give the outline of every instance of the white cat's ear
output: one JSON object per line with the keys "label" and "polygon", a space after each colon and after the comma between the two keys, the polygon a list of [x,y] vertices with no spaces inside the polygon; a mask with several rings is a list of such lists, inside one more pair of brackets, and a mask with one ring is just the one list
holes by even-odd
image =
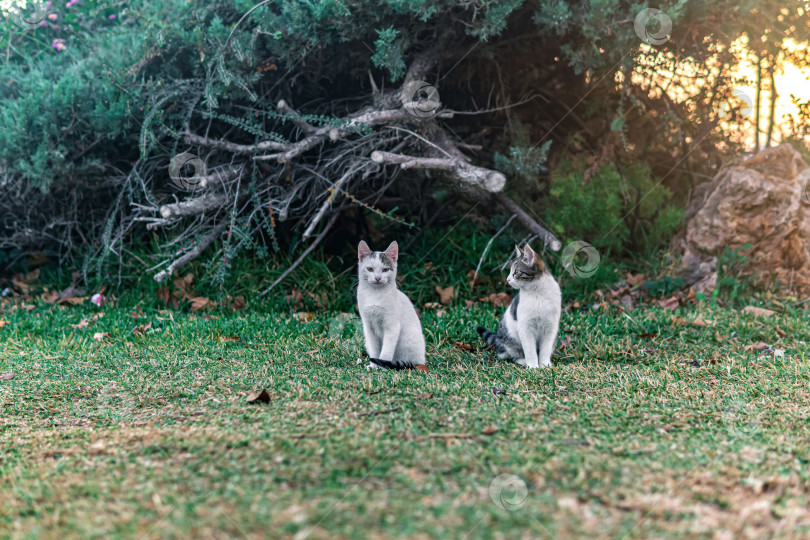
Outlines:
{"label": "white cat's ear", "polygon": [[519,259],[522,259],[523,257],[523,252],[519,246],[515,245],[515,257]]}
{"label": "white cat's ear", "polygon": [[371,255],[371,250],[366,242],[361,240],[358,246],[358,255],[359,261]]}
{"label": "white cat's ear", "polygon": [[536,253],[532,250],[527,243],[523,252],[524,256],[524,262],[529,265],[535,264],[536,258]]}
{"label": "white cat's ear", "polygon": [[398,245],[396,241],[393,241],[388,247],[385,252],[385,253],[392,261],[397,262],[398,258]]}

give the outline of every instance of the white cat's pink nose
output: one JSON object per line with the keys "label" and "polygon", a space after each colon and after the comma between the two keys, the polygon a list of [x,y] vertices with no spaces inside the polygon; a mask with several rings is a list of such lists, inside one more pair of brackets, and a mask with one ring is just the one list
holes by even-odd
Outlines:
{"label": "white cat's pink nose", "polygon": [[375,276],[375,280],[378,282],[382,281],[381,280],[381,276]]}

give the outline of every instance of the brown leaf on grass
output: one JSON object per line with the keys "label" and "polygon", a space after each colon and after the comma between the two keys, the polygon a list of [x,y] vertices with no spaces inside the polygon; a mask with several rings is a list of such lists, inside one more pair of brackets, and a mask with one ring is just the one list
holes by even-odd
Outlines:
{"label": "brown leaf on grass", "polygon": [[40,297],[43,301],[49,304],[53,304],[57,301],[59,297],[59,293],[57,291],[53,291],[48,289],[46,289]]}
{"label": "brown leaf on grass", "polygon": [[84,289],[80,289],[72,285],[71,285],[58,293],[57,303],[61,305],[68,304],[74,305],[81,304],[86,298]]}
{"label": "brown leaf on grass", "polygon": [[477,305],[477,302],[471,301],[472,300],[468,300],[464,299],[465,305],[468,309],[473,307]]}
{"label": "brown leaf on grass", "polygon": [[679,307],[679,300],[675,295],[667,299],[658,301],[658,305],[663,308],[669,310],[674,310]]}
{"label": "brown leaf on grass", "polygon": [[507,306],[512,301],[512,297],[506,293],[503,292],[499,293],[493,293],[486,297],[479,299],[484,302],[489,302],[493,304],[493,306],[498,307]]}
{"label": "brown leaf on grass", "polygon": [[243,311],[246,305],[244,296],[240,295],[235,297],[227,296],[227,308],[233,311]]}
{"label": "brown leaf on grass", "polygon": [[202,310],[207,309],[212,309],[216,307],[216,303],[208,298],[204,297],[191,297],[187,298],[191,303],[191,312],[196,313]]}
{"label": "brown leaf on grass", "polygon": [[755,306],[747,306],[742,309],[742,313],[748,313],[752,314],[756,317],[760,316],[767,317],[773,316],[776,312],[772,310],[764,308],[760,308]]}
{"label": "brown leaf on grass", "polygon": [[294,319],[301,323],[305,323],[314,320],[315,316],[309,312],[298,312],[293,314]]}
{"label": "brown leaf on grass", "polygon": [[246,403],[270,403],[271,400],[270,395],[267,389],[263,389],[259,392],[252,392],[247,396]]}
{"label": "brown leaf on grass", "polygon": [[703,319],[702,315],[698,314],[698,315],[692,322],[693,325],[699,327],[711,327],[715,325],[714,321],[708,321]]}
{"label": "brown leaf on grass", "polygon": [[132,330],[132,334],[136,336],[140,335],[141,336],[145,335],[147,331],[152,327],[151,323],[149,323],[144,325],[140,325],[136,327]]}
{"label": "brown leaf on grass", "polygon": [[109,333],[103,332],[105,333],[100,332],[96,332],[93,336],[93,339],[97,341],[103,341],[104,339],[109,337]]}
{"label": "brown leaf on grass", "polygon": [[66,298],[57,302],[60,305],[70,304],[71,305],[80,305],[89,298],[87,296],[75,297]]}
{"label": "brown leaf on grass", "polygon": [[453,344],[456,348],[467,351],[474,351],[475,347],[474,346],[470,344],[457,341],[454,341]]}
{"label": "brown leaf on grass", "polygon": [[0,374],[0,380],[10,380],[14,378],[16,373],[10,372],[5,374]]}
{"label": "brown leaf on grass", "polygon": [[83,318],[79,323],[75,324],[70,324],[70,326],[76,329],[80,329],[84,328],[89,327],[90,324],[87,318]]}
{"label": "brown leaf on grass", "polygon": [[651,339],[658,336],[658,334],[656,333],[644,333],[639,335],[639,338],[644,339]]}
{"label": "brown leaf on grass", "polygon": [[433,397],[433,394],[428,392],[422,392],[424,393],[420,393],[417,397],[420,399],[429,399]]}
{"label": "brown leaf on grass", "polygon": [[192,273],[187,273],[185,276],[177,278],[173,282],[180,295],[184,299],[188,299],[190,295],[189,292],[191,288],[193,281],[194,277]]}
{"label": "brown leaf on grass", "polygon": [[780,327],[776,326],[774,329],[777,334],[781,337],[783,338],[787,335],[785,331],[783,331]]}
{"label": "brown leaf on grass", "polygon": [[5,319],[0,318],[0,329],[2,329],[5,325],[9,324],[8,321],[3,320]]}
{"label": "brown leaf on grass", "polygon": [[440,303],[432,302],[428,302],[424,304],[424,308],[429,309],[440,309],[444,307]]}
{"label": "brown leaf on grass", "polygon": [[628,273],[627,277],[625,279],[630,286],[634,287],[644,282],[646,278],[642,273],[640,273],[633,275],[632,273]]}
{"label": "brown leaf on grass", "polygon": [[219,339],[220,342],[239,342],[240,338],[236,336],[220,336]]}
{"label": "brown leaf on grass", "polygon": [[293,287],[292,292],[288,295],[286,295],[286,299],[288,303],[294,307],[303,307],[303,293],[296,288],[298,287]]}
{"label": "brown leaf on grass", "polygon": [[415,368],[417,371],[424,372],[428,372],[429,370],[428,366],[424,364],[418,364],[420,365],[416,365]]}
{"label": "brown leaf on grass", "polygon": [[755,350],[760,351],[758,350],[763,350],[768,348],[771,346],[767,343],[763,342],[756,342],[758,343],[751,344],[744,346],[744,351]]}
{"label": "brown leaf on grass", "polygon": [[499,429],[495,426],[490,425],[486,427],[482,430],[482,434],[489,436],[495,434],[498,430]]}
{"label": "brown leaf on grass", "polygon": [[453,286],[449,286],[445,288],[443,288],[437,285],[435,288],[440,297],[440,302],[443,304],[450,304],[458,295],[456,291]]}
{"label": "brown leaf on grass", "polygon": [[171,291],[166,286],[162,286],[155,291],[155,295],[159,300],[163,301],[165,305],[169,305],[173,298]]}
{"label": "brown leaf on grass", "polygon": [[33,284],[38,280],[40,273],[40,269],[38,268],[24,275],[19,273],[12,278],[12,284],[18,288],[23,294],[28,294],[31,289]]}
{"label": "brown leaf on grass", "polygon": [[481,284],[484,278],[483,274],[480,272],[476,275],[475,270],[470,270],[467,274],[467,278],[470,280],[469,283],[471,289]]}

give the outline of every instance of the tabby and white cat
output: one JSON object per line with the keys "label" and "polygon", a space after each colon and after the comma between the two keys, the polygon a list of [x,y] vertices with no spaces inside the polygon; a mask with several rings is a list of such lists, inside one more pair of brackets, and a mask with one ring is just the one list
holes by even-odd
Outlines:
{"label": "tabby and white cat", "polygon": [[362,321],[367,352],[371,361],[370,368],[379,366],[394,369],[406,369],[425,363],[425,343],[419,318],[413,305],[405,294],[398,289],[396,284],[398,253],[398,244],[394,240],[384,252],[372,252],[365,241],[360,241],[358,248],[358,274],[359,282],[357,294],[358,308]]}
{"label": "tabby and white cat", "polygon": [[552,354],[555,348],[561,312],[561,292],[558,284],[542,260],[527,244],[523,250],[516,246],[516,259],[512,264],[507,283],[518,291],[500,322],[496,334],[483,327],[478,327],[477,331],[488,345],[496,345],[496,351],[499,358],[511,358],[517,363],[529,368],[550,367]]}

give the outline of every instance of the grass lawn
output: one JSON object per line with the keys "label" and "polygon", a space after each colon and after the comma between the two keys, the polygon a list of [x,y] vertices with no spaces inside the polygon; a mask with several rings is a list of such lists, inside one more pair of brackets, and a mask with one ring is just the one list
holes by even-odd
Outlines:
{"label": "grass lawn", "polygon": [[[808,398],[810,391],[806,342],[810,342],[810,323],[804,310],[758,319],[737,310],[703,306],[699,316],[715,326],[694,325],[697,309],[620,311],[616,308],[565,314],[553,369],[528,371],[482,350],[474,328],[479,322],[494,326],[501,309],[482,307],[423,313],[430,372],[367,372],[348,323],[342,331],[334,314],[316,314],[312,321],[299,322],[288,313],[261,313],[259,309],[208,316],[147,308],[138,319],[132,305],[95,310],[90,306],[7,311],[0,333],[0,375],[14,372],[14,379],[0,381],[0,538],[183,537],[314,538],[339,537],[565,538],[806,537],[810,534]],[[270,403],[247,403],[248,393],[268,388]],[[87,328],[70,327],[97,312],[105,313]],[[143,335],[132,335],[134,327],[149,324]],[[475,345],[473,352],[454,345],[455,341]]]}

